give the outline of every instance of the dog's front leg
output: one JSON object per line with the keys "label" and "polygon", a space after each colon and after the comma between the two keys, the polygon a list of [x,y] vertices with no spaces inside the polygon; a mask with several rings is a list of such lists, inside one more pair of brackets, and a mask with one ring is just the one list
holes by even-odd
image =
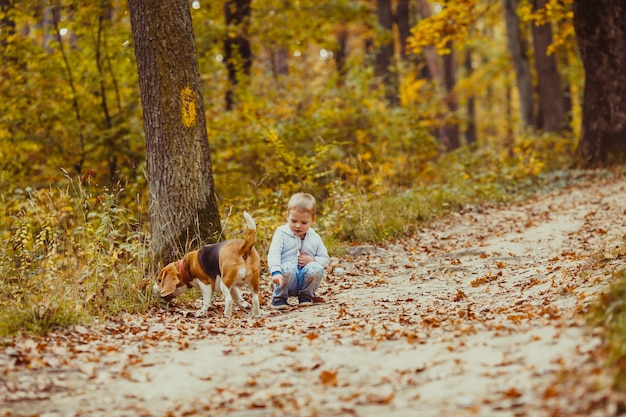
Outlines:
{"label": "dog's front leg", "polygon": [[206,314],[208,310],[212,304],[212,295],[213,289],[211,284],[207,285],[200,281],[201,280],[196,280],[196,283],[201,292],[203,297],[202,303],[202,308],[195,313],[195,317],[200,317]]}

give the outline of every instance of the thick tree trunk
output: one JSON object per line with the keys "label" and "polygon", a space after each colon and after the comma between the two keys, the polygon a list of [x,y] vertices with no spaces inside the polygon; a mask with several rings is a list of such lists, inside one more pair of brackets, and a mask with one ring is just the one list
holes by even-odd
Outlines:
{"label": "thick tree trunk", "polygon": [[525,44],[520,27],[520,22],[517,13],[517,8],[518,0],[503,0],[503,5],[509,51],[510,51],[516,76],[519,95],[521,117],[526,128],[531,127],[534,123],[534,112],[533,91],[529,60]]}
{"label": "thick tree trunk", "polygon": [[150,214],[152,246],[158,258],[166,262],[176,259],[184,252],[205,243],[218,240],[221,234],[221,226],[215,196],[200,79],[188,0],[162,0],[155,2],[146,2],[142,0],[129,0],[129,5],[142,101],[147,152],[147,173],[150,196]]}
{"label": "thick tree trunk", "polygon": [[230,31],[234,31],[236,36],[227,36],[225,43],[225,62],[227,67],[229,86],[226,92],[225,103],[226,110],[232,110],[235,101],[234,94],[235,88],[240,82],[242,76],[249,77],[252,64],[252,55],[250,43],[247,33],[251,10],[251,0],[227,0],[224,5],[225,22]]}
{"label": "thick tree trunk", "polygon": [[[564,101],[561,84],[561,79],[558,70],[556,57],[553,55],[548,55],[548,48],[553,40],[551,27],[549,22],[541,25],[533,25],[533,40],[535,55],[535,66],[538,78],[539,100],[539,108],[541,113],[542,129],[547,132],[563,132],[567,127],[567,121],[564,108]],[[545,7],[546,0],[534,0],[534,6],[535,10]]]}
{"label": "thick tree trunk", "polygon": [[376,56],[375,75],[382,78],[383,86],[386,100],[390,105],[395,106],[399,104],[399,97],[396,74],[392,68],[394,53],[394,46],[392,29],[393,19],[392,17],[391,0],[376,0],[378,21],[381,26],[389,32],[390,39],[382,43],[377,50]]}
{"label": "thick tree trunk", "polygon": [[585,72],[585,81],[583,103],[582,129],[578,152],[586,165],[595,166],[626,162],[626,5],[624,0],[574,0],[574,21],[577,38]]}

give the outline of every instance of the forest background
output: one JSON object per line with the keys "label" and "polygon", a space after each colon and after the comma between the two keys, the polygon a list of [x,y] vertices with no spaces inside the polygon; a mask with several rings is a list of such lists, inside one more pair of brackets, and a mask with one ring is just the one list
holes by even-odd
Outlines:
{"label": "forest background", "polygon": [[[347,245],[384,240],[413,233],[422,222],[469,206],[521,198],[541,187],[561,186],[577,173],[569,169],[580,159],[577,152],[580,133],[584,72],[576,44],[571,1],[453,0],[441,4],[424,0],[241,1],[190,1],[215,187],[224,237],[237,237],[243,229],[242,210],[250,211],[258,223],[260,253],[266,253],[273,228],[284,221],[282,214],[290,193],[301,190],[313,193],[321,203],[317,227],[335,256]],[[0,231],[0,335],[45,331],[73,324],[101,320],[123,311],[142,312],[156,304],[148,286],[161,264],[151,251],[145,137],[129,13],[126,2],[110,0],[96,2],[75,0],[20,2],[1,0],[0,161],[1,226]]]}

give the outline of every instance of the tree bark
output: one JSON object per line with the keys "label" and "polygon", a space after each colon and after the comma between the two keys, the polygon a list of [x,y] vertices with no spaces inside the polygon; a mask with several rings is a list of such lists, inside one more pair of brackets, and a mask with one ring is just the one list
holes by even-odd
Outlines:
{"label": "tree bark", "polygon": [[336,68],[338,75],[338,85],[343,86],[345,79],[345,77],[348,71],[347,65],[348,51],[348,40],[349,34],[347,29],[345,23],[341,23],[343,24],[338,25],[334,31],[334,35],[338,46],[334,53],[334,57]]}
{"label": "tree bark", "polygon": [[391,37],[380,45],[377,51],[376,56],[375,75],[382,78],[383,86],[386,100],[391,105],[396,107],[399,103],[399,97],[396,74],[391,67],[393,62],[394,52],[394,46],[392,28],[393,20],[390,0],[376,0],[378,22],[381,27],[385,29]]}
{"label": "tree bark", "polygon": [[[467,99],[467,122],[465,134],[466,142],[468,146],[477,142],[476,123],[475,100],[473,93]],[[471,77],[473,72],[472,59],[472,52],[471,48],[467,48],[465,56],[465,69],[467,78]]]}
{"label": "tree bark", "polygon": [[61,19],[60,12],[60,8],[55,7],[51,9],[51,16],[52,32],[56,38],[64,66],[63,67],[71,94],[71,100],[78,129],[77,140],[77,147],[78,149],[73,166],[76,171],[76,174],[81,175],[87,156],[87,140],[86,129],[83,114],[84,109],[79,99],[79,84],[74,75],[73,67],[70,62],[69,55],[62,37],[60,33],[60,26]]}
{"label": "tree bark", "polygon": [[409,68],[414,68],[418,70],[417,74],[421,78],[427,80],[432,80],[430,69],[426,60],[425,52],[418,54],[411,53],[407,48],[407,41],[411,34],[411,27],[415,25],[420,14],[417,9],[419,5],[411,0],[398,0],[395,12],[394,20],[396,24],[398,32],[400,51],[400,56],[401,60],[407,63]]}
{"label": "tree bark", "polygon": [[[8,43],[7,39],[15,33],[15,23],[8,14],[14,7],[13,0],[0,0],[0,42],[0,46],[4,53]],[[16,60],[13,57],[10,58],[14,61]]]}
{"label": "tree bark", "polygon": [[289,74],[289,68],[287,62],[288,55],[288,51],[286,47],[282,46],[271,50],[271,62],[272,72],[275,79],[276,79],[280,76],[285,76]]}
{"label": "tree bark", "polygon": [[[439,57],[436,50],[434,46],[430,45],[424,48],[424,55],[426,62],[426,66],[429,80],[440,80],[440,72]],[[420,13],[422,19],[426,19],[432,15],[430,3],[426,0],[418,0]]]}
{"label": "tree bark", "polygon": [[443,129],[443,141],[447,151],[451,151],[460,147],[460,141],[459,126],[457,121],[458,101],[454,90],[456,86],[456,63],[454,46],[452,42],[448,42],[446,46],[451,52],[443,56],[443,65],[444,85],[446,94],[445,101],[449,111],[452,121],[447,121]]}
{"label": "tree bark", "polygon": [[230,31],[234,31],[234,36],[227,35],[224,46],[225,50],[225,62],[227,67],[229,86],[226,92],[225,103],[226,110],[232,110],[235,101],[234,92],[242,76],[249,77],[250,75],[252,63],[252,55],[250,43],[247,33],[251,10],[251,0],[227,0],[224,5],[225,22]]}
{"label": "tree bark", "polygon": [[409,8],[409,0],[399,0],[396,8],[395,19],[398,30],[399,38],[400,51],[400,56],[402,60],[407,60],[409,56],[406,46],[407,40],[410,36]]}
{"label": "tree bark", "polygon": [[[533,25],[533,40],[535,56],[535,66],[537,74],[539,95],[539,107],[541,115],[542,129],[547,132],[561,132],[565,130],[567,126],[567,122],[564,109],[564,101],[561,84],[561,79],[558,70],[557,61],[554,55],[548,55],[548,48],[552,42],[552,31],[550,22],[540,25]],[[533,0],[535,10],[545,7],[546,0]]]}
{"label": "tree bark", "polygon": [[516,76],[519,95],[520,107],[521,116],[525,127],[528,128],[534,125],[534,106],[532,81],[527,50],[520,28],[520,22],[517,13],[517,8],[518,0],[503,0],[503,5],[509,51],[510,51]]}
{"label": "tree bark", "polygon": [[150,194],[150,212],[152,247],[158,259],[168,262],[179,258],[184,252],[208,242],[217,241],[221,234],[221,228],[212,175],[201,86],[188,0],[164,0],[153,2],[138,0],[129,0],[129,5],[143,110],[146,141],[148,183]]}
{"label": "tree bark", "polygon": [[626,162],[626,3],[622,0],[574,0],[574,25],[585,72],[585,81],[582,112],[582,128],[578,152],[586,166],[599,166]]}

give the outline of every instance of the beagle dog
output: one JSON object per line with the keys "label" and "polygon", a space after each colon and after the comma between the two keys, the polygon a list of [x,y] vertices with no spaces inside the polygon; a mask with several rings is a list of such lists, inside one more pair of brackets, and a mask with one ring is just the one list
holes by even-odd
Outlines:
{"label": "beagle dog", "polygon": [[250,289],[252,294],[252,316],[260,317],[259,297],[260,279],[260,257],[253,245],[256,241],[256,225],[252,217],[245,210],[243,214],[246,222],[247,230],[245,239],[229,240],[207,245],[197,250],[188,253],[181,260],[170,263],[161,270],[154,286],[154,292],[162,298],[171,299],[185,292],[187,288],[197,287],[202,292],[203,300],[202,308],[195,313],[196,318],[204,315],[211,306],[213,291],[224,293],[225,299],[224,317],[232,317],[233,302],[243,309],[247,308],[250,304],[243,300],[239,288],[246,284]]}

